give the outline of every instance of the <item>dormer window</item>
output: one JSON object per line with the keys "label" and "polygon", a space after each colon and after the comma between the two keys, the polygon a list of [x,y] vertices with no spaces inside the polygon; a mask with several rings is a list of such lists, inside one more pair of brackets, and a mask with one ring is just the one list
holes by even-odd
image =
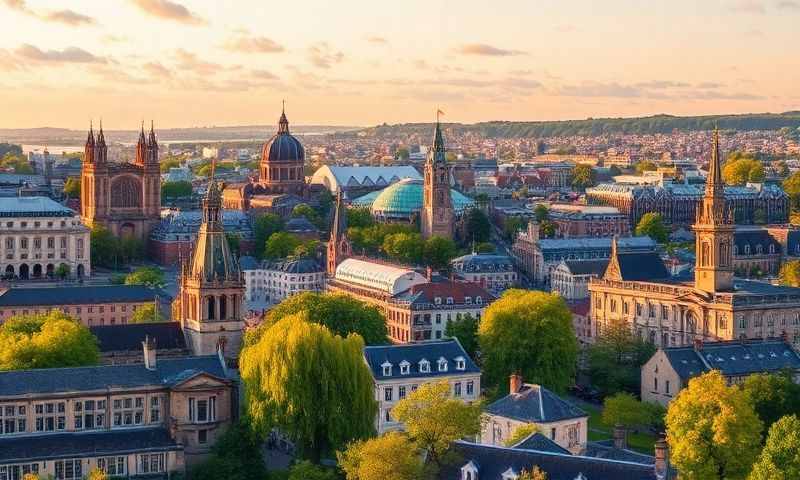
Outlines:
{"label": "dormer window", "polygon": [[479,480],[479,473],[477,465],[474,461],[470,461],[465,465],[461,469],[461,480]]}
{"label": "dormer window", "polygon": [[461,356],[455,358],[456,366],[456,370],[465,370],[465,358]]}
{"label": "dormer window", "polygon": [[481,296],[477,296],[475,300],[475,303],[478,304],[482,304],[482,298]]}
{"label": "dormer window", "polygon": [[454,301],[453,297],[447,297],[446,302],[447,305],[451,305],[455,302]]}
{"label": "dormer window", "polygon": [[441,297],[435,297],[434,301],[436,305],[441,305],[442,301]]}
{"label": "dormer window", "polygon": [[468,296],[466,296],[465,299],[465,303],[468,304],[472,304],[472,297]]}
{"label": "dormer window", "polygon": [[437,364],[439,373],[440,372],[446,372],[448,367],[447,366],[447,360],[442,357],[438,360]]}
{"label": "dormer window", "polygon": [[400,374],[403,375],[408,375],[410,372],[410,363],[404,360],[399,364],[400,368]]}
{"label": "dormer window", "polygon": [[384,377],[393,375],[392,374],[392,365],[389,361],[385,362],[381,365],[382,369],[382,373]]}
{"label": "dormer window", "polygon": [[430,373],[430,362],[425,359],[422,359],[419,363],[419,371],[422,373]]}
{"label": "dormer window", "polygon": [[519,475],[514,469],[510,467],[510,468],[505,471],[502,475],[502,480],[514,480],[518,479]]}

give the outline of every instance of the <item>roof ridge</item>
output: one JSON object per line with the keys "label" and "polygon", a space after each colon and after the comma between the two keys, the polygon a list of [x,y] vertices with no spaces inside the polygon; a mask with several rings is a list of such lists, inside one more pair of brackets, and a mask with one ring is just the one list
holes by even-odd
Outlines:
{"label": "roof ridge", "polygon": [[455,443],[461,445],[472,446],[497,450],[515,452],[527,452],[553,456],[601,462],[606,462],[629,465],[652,469],[653,465],[644,464],[628,461],[597,457],[592,457],[581,455],[566,454],[562,453],[539,450],[514,448],[495,445],[474,443],[463,440],[456,440]]}

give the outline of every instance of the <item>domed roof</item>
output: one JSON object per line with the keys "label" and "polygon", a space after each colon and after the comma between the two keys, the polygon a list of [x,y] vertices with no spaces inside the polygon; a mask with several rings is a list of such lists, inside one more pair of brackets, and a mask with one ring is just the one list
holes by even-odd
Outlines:
{"label": "domed roof", "polygon": [[[378,192],[373,192],[353,201],[353,205],[370,206],[372,215],[387,218],[406,218],[421,210],[423,206],[423,180],[415,179],[404,179]],[[474,201],[455,190],[451,189],[450,194],[453,207],[456,213],[460,213],[474,205]]]}
{"label": "domed roof", "polygon": [[296,162],[300,163],[304,162],[305,156],[304,149],[300,141],[290,134],[289,130],[288,121],[283,111],[279,121],[278,133],[263,145],[261,162]]}

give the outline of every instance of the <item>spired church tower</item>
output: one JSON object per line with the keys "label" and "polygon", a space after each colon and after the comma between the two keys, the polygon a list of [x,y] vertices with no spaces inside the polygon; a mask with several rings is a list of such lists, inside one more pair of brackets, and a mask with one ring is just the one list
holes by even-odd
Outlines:
{"label": "spired church tower", "polygon": [[330,237],[327,248],[327,273],[330,277],[334,277],[336,272],[336,267],[344,260],[352,255],[352,247],[347,235],[347,212],[344,206],[341,190],[337,194],[336,205]]}
{"label": "spired church tower", "polygon": [[446,159],[446,153],[440,125],[437,117],[433,147],[428,156],[424,169],[424,183],[423,206],[421,218],[421,227],[422,237],[426,239],[436,236],[452,239],[453,233],[454,214],[450,192],[449,175],[449,170]]}
{"label": "spired church tower", "polygon": [[237,359],[241,348],[244,325],[241,309],[245,291],[243,277],[237,262],[230,249],[223,228],[221,202],[221,192],[212,175],[207,195],[203,202],[202,222],[190,264],[182,263],[179,284],[180,290],[172,306],[173,319],[180,322],[189,347],[195,355],[211,355],[221,349],[226,359]]}
{"label": "spired church tower", "polygon": [[730,290],[733,286],[733,267],[732,248],[735,229],[732,212],[727,208],[724,195],[724,185],[722,178],[720,160],[719,133],[716,127],[713,133],[713,141],[712,154],[702,204],[697,213],[697,219],[693,228],[696,233],[696,245],[695,288],[708,293]]}

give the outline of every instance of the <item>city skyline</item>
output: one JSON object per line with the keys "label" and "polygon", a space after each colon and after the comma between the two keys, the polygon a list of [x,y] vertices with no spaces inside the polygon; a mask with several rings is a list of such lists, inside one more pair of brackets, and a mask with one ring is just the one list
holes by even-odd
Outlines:
{"label": "city skyline", "polygon": [[102,118],[108,129],[133,129],[142,118],[156,118],[161,128],[201,126],[272,124],[284,98],[292,124],[355,125],[433,121],[436,105],[446,112],[445,122],[472,122],[494,120],[553,120],[664,114],[684,115],[790,111],[800,109],[800,97],[793,87],[800,79],[800,59],[792,52],[793,28],[800,16],[800,2],[789,0],[720,0],[709,2],[656,2],[645,5],[626,0],[598,6],[587,0],[534,2],[500,1],[487,10],[485,3],[443,0],[397,4],[313,1],[281,4],[279,19],[275,7],[248,1],[236,2],[236,9],[208,0],[117,0],[113,2],[1,0],[0,11],[7,20],[7,35],[0,39],[0,63],[6,74],[0,82],[4,106],[13,114],[0,119],[0,128],[49,127],[86,128],[90,118]]}

